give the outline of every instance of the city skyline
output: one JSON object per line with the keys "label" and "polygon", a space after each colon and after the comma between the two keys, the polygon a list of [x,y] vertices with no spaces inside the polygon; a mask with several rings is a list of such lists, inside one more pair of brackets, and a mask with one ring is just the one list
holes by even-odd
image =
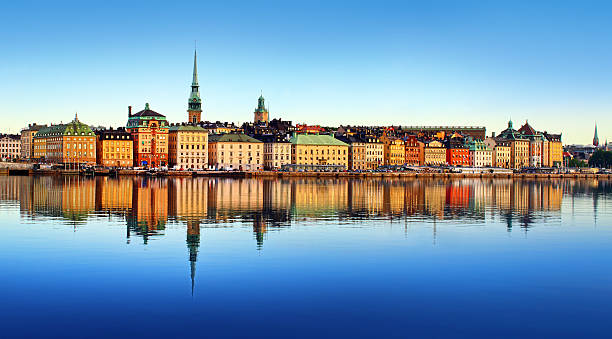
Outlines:
{"label": "city skyline", "polygon": [[[190,20],[182,7],[157,8],[128,5],[120,10],[113,6],[92,8],[88,5],[58,6],[7,4],[2,27],[17,34],[0,38],[11,49],[0,58],[4,67],[2,116],[15,117],[6,122],[1,132],[17,133],[29,123],[69,122],[76,111],[89,125],[126,126],[128,104],[139,109],[147,102],[171,122],[185,122],[193,62],[193,40],[198,40],[198,63],[202,101],[202,120],[244,122],[250,120],[261,90],[266,98],[272,118],[329,126],[348,125],[484,125],[488,133],[502,131],[510,118],[518,124],[528,120],[534,127],[563,133],[563,144],[590,144],[596,122],[601,142],[609,140],[610,80],[610,28],[604,24],[607,4],[575,7],[556,4],[554,8],[529,6],[520,3],[505,7],[470,3],[435,5],[388,4],[387,8],[344,7],[342,3],[301,5],[261,3],[231,7],[193,4],[189,12],[202,12],[207,20]],[[25,30],[15,23],[27,15],[32,26]],[[104,24],[90,25],[92,21],[105,17]]]}

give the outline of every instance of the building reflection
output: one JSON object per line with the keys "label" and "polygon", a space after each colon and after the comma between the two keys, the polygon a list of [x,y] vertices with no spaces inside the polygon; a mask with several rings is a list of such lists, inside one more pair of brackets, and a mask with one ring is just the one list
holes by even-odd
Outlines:
{"label": "building reflection", "polygon": [[485,223],[497,217],[507,220],[509,230],[516,223],[528,229],[537,220],[555,215],[560,210],[564,196],[593,195],[593,207],[597,209],[597,198],[610,191],[610,183],[606,181],[550,179],[544,180],[480,179],[415,179],[387,180],[365,179],[280,179],[164,178],[130,177],[125,178],[60,176],[24,177],[6,176],[0,178],[0,205],[18,204],[23,218],[35,219],[49,217],[80,225],[91,218],[119,218],[125,220],[128,237],[139,236],[145,243],[154,237],[162,235],[168,223],[191,225],[190,228],[230,227],[237,222],[252,224],[256,242],[260,248],[268,231],[307,220],[336,220],[356,222],[375,219],[421,221],[431,220],[468,223]]}
{"label": "building reflection", "polygon": [[116,223],[125,223],[127,243],[137,236],[145,245],[151,240],[164,235],[167,225],[185,227],[192,293],[195,285],[196,269],[201,242],[201,229],[247,225],[251,225],[256,248],[261,251],[268,235],[294,224],[333,221],[358,223],[368,221],[432,222],[435,236],[437,222],[470,224],[504,223],[509,233],[517,226],[525,232],[536,223],[541,224],[552,218],[560,218],[563,197],[570,199],[569,208],[573,208],[574,196],[592,196],[594,214],[596,218],[599,199],[607,199],[612,191],[610,181],[549,179],[544,180],[480,179],[443,179],[431,178],[386,180],[382,179],[327,179],[315,178],[281,179],[168,178],[130,177],[114,178],[104,177],[88,178],[76,176],[40,176],[30,177],[0,176],[0,207],[18,206],[22,218],[33,221],[49,219],[63,222],[76,228],[89,220],[105,218]]}

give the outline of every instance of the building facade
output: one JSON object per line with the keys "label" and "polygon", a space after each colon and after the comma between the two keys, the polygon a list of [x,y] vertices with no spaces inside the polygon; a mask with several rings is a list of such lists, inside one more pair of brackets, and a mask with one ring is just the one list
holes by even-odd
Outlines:
{"label": "building facade", "polygon": [[35,123],[34,124],[30,124],[25,128],[21,132],[21,140],[20,138],[21,146],[21,156],[23,159],[30,160],[33,158],[33,138],[36,133],[41,129],[47,127],[47,125],[39,125]]}
{"label": "building facade", "polygon": [[445,165],[446,163],[446,149],[440,141],[435,140],[428,142],[424,149],[424,165],[434,166]]}
{"label": "building facade", "polygon": [[74,120],[67,124],[52,125],[41,129],[35,134],[33,139],[35,160],[40,161],[62,164],[79,164],[96,165],[96,136],[89,126],[79,121],[76,115]]}
{"label": "building facade", "polygon": [[421,141],[419,141],[415,135],[409,135],[404,139],[405,151],[405,164],[412,166],[420,166],[424,165],[424,152],[425,144]]}
{"label": "building facade", "polygon": [[18,159],[22,157],[21,146],[21,135],[16,135],[7,134],[3,135],[0,135],[0,159],[5,160],[14,160]]}
{"label": "building facade", "polygon": [[510,155],[510,164],[511,168],[516,169],[520,169],[529,166],[529,140],[523,135],[519,132],[513,128],[513,124],[511,120],[508,123],[508,128],[501,132],[498,137],[495,138],[496,142],[500,141],[505,142],[509,145],[511,150]]}
{"label": "building facade", "polygon": [[134,162],[133,157],[133,140],[132,135],[123,128],[117,129],[108,129],[95,131],[96,139],[96,163],[101,166],[110,167],[132,167]]}
{"label": "building facade", "polygon": [[183,169],[206,170],[208,167],[208,132],[202,127],[195,125],[174,125],[169,128],[168,140],[169,142],[169,166],[178,169]]}
{"label": "building facade", "polygon": [[404,141],[400,138],[392,136],[383,135],[380,139],[384,146],[384,164],[388,166],[397,166],[405,164],[405,150]]}
{"label": "building facade", "polygon": [[294,134],[290,140],[292,147],[292,164],[303,165],[339,165],[348,168],[349,149],[349,145],[329,135],[311,134]]}
{"label": "building facade", "polygon": [[474,140],[469,143],[470,166],[477,167],[492,167],[493,151],[483,141],[479,140]]}
{"label": "building facade", "polygon": [[341,136],[337,138],[339,140],[349,145],[348,169],[352,171],[363,170],[368,169],[367,164],[366,158],[367,144],[365,140],[358,136],[354,135],[350,136]]}
{"label": "building facade", "polygon": [[278,170],[282,168],[282,166],[291,163],[291,144],[284,135],[258,135],[253,138],[255,138],[263,142],[263,162],[265,170]]}
{"label": "building facade", "polygon": [[366,169],[373,170],[384,164],[384,144],[380,142],[378,138],[374,136],[364,136],[364,140],[366,141]]}
{"label": "building facade", "polygon": [[127,131],[132,134],[133,140],[133,147],[134,166],[151,167],[168,166],[168,135],[169,127],[165,116],[150,109],[150,105],[146,102],[145,109],[134,114],[131,113],[131,105],[128,109],[128,122],[126,128]]}
{"label": "building facade", "polygon": [[208,162],[210,167],[216,170],[239,170],[250,171],[263,169],[263,142],[244,134],[236,133],[216,135],[209,135],[208,144]]}

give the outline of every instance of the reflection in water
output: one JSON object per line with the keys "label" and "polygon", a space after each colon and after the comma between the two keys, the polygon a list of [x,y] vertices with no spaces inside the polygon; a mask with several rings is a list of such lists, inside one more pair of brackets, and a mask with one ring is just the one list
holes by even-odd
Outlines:
{"label": "reflection in water", "polygon": [[562,198],[569,196],[573,205],[574,197],[592,195],[594,215],[597,215],[598,199],[603,199],[612,189],[609,181],[552,179],[544,180],[480,179],[393,179],[275,179],[163,178],[125,177],[117,179],[105,177],[96,178],[43,176],[39,177],[0,177],[0,205],[19,204],[22,219],[33,221],[46,218],[63,221],[76,229],[91,218],[125,218],[127,242],[134,236],[141,237],[144,244],[156,237],[163,236],[167,223],[186,224],[186,241],[191,269],[192,291],[194,283],[201,227],[227,227],[236,222],[252,224],[257,249],[262,249],[268,230],[291,226],[294,221],[313,220],[333,220],[356,223],[373,220],[433,222],[435,235],[435,222],[454,222],[470,224],[482,224],[491,219],[503,220],[509,233],[516,224],[525,232],[534,224],[560,218]]}

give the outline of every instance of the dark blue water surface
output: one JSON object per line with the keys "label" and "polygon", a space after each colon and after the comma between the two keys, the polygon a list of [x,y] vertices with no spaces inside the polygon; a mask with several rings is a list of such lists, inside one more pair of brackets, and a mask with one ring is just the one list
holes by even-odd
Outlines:
{"label": "dark blue water surface", "polygon": [[314,337],[611,337],[612,298],[612,182],[592,180],[430,179],[383,180],[373,179],[181,179],[45,177],[0,177],[0,337]]}

